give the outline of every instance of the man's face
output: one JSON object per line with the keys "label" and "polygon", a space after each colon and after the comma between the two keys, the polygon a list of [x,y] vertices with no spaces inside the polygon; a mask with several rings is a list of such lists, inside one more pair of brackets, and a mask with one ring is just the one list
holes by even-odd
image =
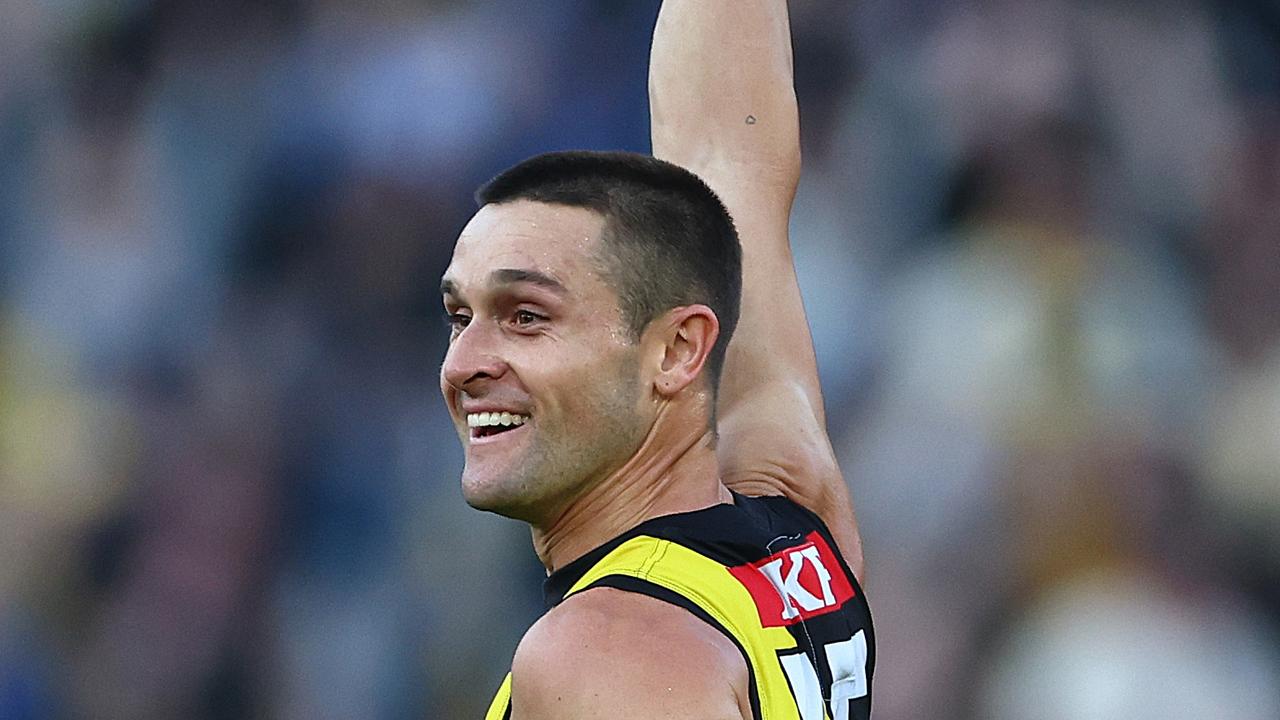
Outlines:
{"label": "man's face", "polygon": [[642,408],[639,351],[621,317],[617,295],[600,274],[598,257],[603,218],[590,210],[521,200],[484,206],[463,230],[442,284],[445,307],[451,318],[452,335],[441,373],[441,389],[464,446],[463,494],[472,506],[532,522],[550,522],[576,494],[623,464],[638,449],[647,429]]}

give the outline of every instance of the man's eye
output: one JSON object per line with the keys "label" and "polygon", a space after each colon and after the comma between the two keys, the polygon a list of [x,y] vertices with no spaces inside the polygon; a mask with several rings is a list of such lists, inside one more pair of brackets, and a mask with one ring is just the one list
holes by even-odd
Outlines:
{"label": "man's eye", "polygon": [[469,324],[471,317],[468,315],[460,313],[447,313],[447,323],[454,332],[459,332]]}
{"label": "man's eye", "polygon": [[526,310],[517,310],[514,315],[513,319],[517,326],[529,326],[545,320],[545,317],[533,312]]}

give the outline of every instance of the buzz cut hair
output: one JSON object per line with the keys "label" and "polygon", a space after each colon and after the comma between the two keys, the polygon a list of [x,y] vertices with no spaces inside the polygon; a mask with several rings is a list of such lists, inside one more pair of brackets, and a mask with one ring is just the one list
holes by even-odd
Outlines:
{"label": "buzz cut hair", "polygon": [[739,317],[742,279],[741,245],[733,221],[721,200],[697,175],[677,165],[645,155],[630,152],[566,151],[536,155],[506,170],[478,189],[474,197],[479,206],[522,200],[584,208],[600,214],[605,220],[601,241],[604,275],[618,296],[624,322],[637,342],[649,323],[671,309],[698,303],[709,307],[719,320],[719,335],[708,356],[706,366],[712,392],[717,392],[728,345]]}

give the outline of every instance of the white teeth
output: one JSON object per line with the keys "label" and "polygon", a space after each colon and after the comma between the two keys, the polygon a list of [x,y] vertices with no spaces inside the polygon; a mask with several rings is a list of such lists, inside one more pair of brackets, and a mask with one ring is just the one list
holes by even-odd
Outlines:
{"label": "white teeth", "polygon": [[481,412],[479,413],[468,413],[467,418],[467,425],[473,428],[491,426],[518,426],[524,424],[529,418],[528,416],[506,412]]}

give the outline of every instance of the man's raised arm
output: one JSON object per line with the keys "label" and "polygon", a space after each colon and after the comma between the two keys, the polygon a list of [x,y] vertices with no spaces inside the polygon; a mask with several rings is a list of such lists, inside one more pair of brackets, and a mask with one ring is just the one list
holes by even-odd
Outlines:
{"label": "man's raised arm", "polygon": [[795,275],[788,237],[788,222],[800,170],[798,112],[794,93],[789,22],[785,0],[664,0],[651,50],[650,89],[653,154],[697,173],[720,196],[735,221],[743,247],[743,287],[741,317],[729,349],[719,393],[720,466],[726,485],[746,494],[784,494],[819,514],[831,529],[854,573],[862,577],[862,551],[849,495],[828,438],[814,352]]}

